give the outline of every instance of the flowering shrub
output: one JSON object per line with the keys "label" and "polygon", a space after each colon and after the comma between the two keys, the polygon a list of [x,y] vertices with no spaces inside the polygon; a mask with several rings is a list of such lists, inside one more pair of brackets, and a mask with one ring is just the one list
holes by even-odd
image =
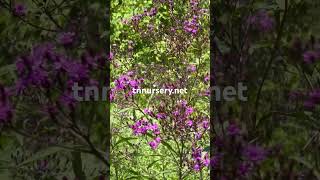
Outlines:
{"label": "flowering shrub", "polygon": [[[70,179],[104,179],[108,171],[109,163],[106,152],[109,128],[106,123],[107,116],[105,103],[100,102],[87,104],[77,102],[74,98],[72,91],[73,84],[77,83],[81,86],[93,85],[97,86],[106,85],[106,71],[109,61],[106,55],[104,45],[95,42],[92,35],[100,37],[103,33],[102,28],[98,28],[105,22],[100,15],[104,13],[104,6],[98,2],[90,1],[80,3],[76,1],[48,1],[44,3],[40,1],[0,1],[1,50],[0,65],[0,124],[1,168],[0,179]],[[102,24],[101,25],[91,24],[84,19],[94,19]]]}
{"label": "flowering shrub", "polygon": [[319,179],[319,159],[316,154],[316,150],[319,144],[317,140],[319,124],[313,121],[319,117],[319,81],[318,62],[319,57],[318,22],[314,22],[316,14],[314,8],[319,7],[319,3],[312,1],[259,1],[234,1],[213,1],[213,11],[211,15],[213,22],[212,27],[214,33],[212,63],[213,70],[211,80],[218,86],[234,85],[243,81],[248,87],[248,102],[217,102],[211,101],[213,126],[211,130],[212,143],[210,147],[211,159],[211,176],[220,179]]}
{"label": "flowering shrub", "polygon": [[[0,179],[61,179],[65,180],[74,179],[208,179],[230,180],[291,179],[320,179],[319,139],[320,97],[319,62],[320,58],[319,33],[319,2],[311,0],[240,0],[236,1],[224,0],[121,0],[111,0],[111,29],[106,29],[109,22],[105,16],[105,2],[95,0],[45,1],[28,0],[22,1],[0,0]],[[74,85],[82,86],[107,87],[111,79],[110,95],[106,102],[88,98],[90,102],[77,101],[74,96]],[[233,100],[216,101],[211,87],[222,87],[235,86],[242,82],[247,88],[247,101]],[[174,89],[187,89],[187,94],[135,94],[134,90],[139,88]],[[111,35],[111,53],[107,44]],[[80,91],[78,96],[88,96],[86,92]]]}
{"label": "flowering shrub", "polygon": [[[210,129],[208,111],[208,97],[203,94],[208,88],[209,56],[208,1],[192,1],[188,2],[176,1],[156,1],[136,1],[138,2],[124,1],[119,6],[116,0],[112,8],[114,12],[112,23],[114,33],[111,39],[113,56],[112,63],[112,76],[114,80],[111,91],[113,123],[112,122],[113,144],[111,155],[113,160],[111,176],[119,179],[138,178],[157,178],[158,174],[168,179],[177,179],[208,178],[209,155],[208,151],[209,141],[208,133]],[[156,94],[150,95],[133,93],[134,88],[187,89],[188,93],[171,95],[165,94]],[[135,163],[139,164],[139,167],[131,167]],[[136,11],[132,10],[139,7]]]}

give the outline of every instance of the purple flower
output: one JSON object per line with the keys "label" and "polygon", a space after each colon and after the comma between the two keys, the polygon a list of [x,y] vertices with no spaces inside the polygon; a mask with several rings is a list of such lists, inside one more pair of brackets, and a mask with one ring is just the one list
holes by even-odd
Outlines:
{"label": "purple flower", "polygon": [[111,89],[110,91],[109,98],[110,102],[113,102],[115,99],[115,89]]}
{"label": "purple flower", "polygon": [[198,0],[190,0],[190,4],[193,10],[196,10],[199,3]]}
{"label": "purple flower", "polygon": [[275,23],[273,18],[271,17],[270,16],[267,11],[263,10],[260,10],[255,14],[249,17],[247,21],[253,28],[262,32],[269,32],[273,30],[274,26]]}
{"label": "purple flower", "polygon": [[184,31],[193,35],[196,35],[199,30],[199,24],[197,22],[197,16],[194,16],[192,20],[190,21],[185,21],[184,24]]}
{"label": "purple flower", "polygon": [[317,89],[313,91],[309,94],[309,98],[314,102],[318,104],[320,103],[320,89]]}
{"label": "purple flower", "polygon": [[31,66],[29,62],[26,58],[18,58],[16,62],[16,68],[19,75],[21,75],[25,73],[28,68],[29,65],[29,67]]}
{"label": "purple flower", "polygon": [[262,147],[254,145],[248,145],[244,150],[243,154],[246,159],[255,163],[258,163],[262,161],[266,158],[267,153],[266,152]]}
{"label": "purple flower", "polygon": [[107,58],[109,61],[113,60],[114,56],[114,53],[112,52],[110,52]]}
{"label": "purple flower", "polygon": [[129,80],[129,85],[133,88],[138,88],[139,82],[136,80]]}
{"label": "purple flower", "polygon": [[230,123],[227,129],[228,134],[231,136],[235,136],[239,135],[241,130],[240,129],[235,123]]}
{"label": "purple flower", "polygon": [[157,149],[157,148],[159,144],[159,143],[155,141],[152,141],[148,143],[150,147],[154,150]]}
{"label": "purple flower", "polygon": [[148,121],[144,119],[142,119],[138,121],[133,125],[131,125],[131,129],[133,130],[134,135],[139,135],[144,134],[146,133],[148,129],[145,127],[149,125]]}
{"label": "purple flower", "polygon": [[193,65],[189,65],[187,69],[187,70],[191,72],[195,72],[196,70],[196,66],[192,64]]}
{"label": "purple flower", "polygon": [[204,80],[206,83],[210,81],[210,76],[208,75],[206,75],[204,79]]}
{"label": "purple flower", "polygon": [[25,16],[27,12],[26,7],[25,5],[21,4],[16,4],[13,10],[14,15],[19,16]]}
{"label": "purple flower", "polygon": [[197,139],[198,140],[202,138],[202,134],[200,132],[196,132],[195,135],[195,139]]}
{"label": "purple flower", "polygon": [[68,107],[72,108],[75,107],[76,103],[76,101],[73,96],[72,92],[65,92],[60,96],[59,101],[60,103],[65,106]]}
{"label": "purple flower", "polygon": [[186,124],[188,125],[186,126],[192,127],[193,123],[193,121],[192,120],[188,120]]}
{"label": "purple flower", "polygon": [[158,124],[154,123],[155,124],[150,124],[148,127],[148,129],[153,131],[154,132],[159,130]]}
{"label": "purple flower", "polygon": [[140,14],[136,15],[135,15],[131,17],[131,22],[134,26],[138,26],[140,21],[144,15]]}
{"label": "purple flower", "polygon": [[198,161],[201,160],[202,153],[202,149],[200,148],[193,147],[192,150],[192,157],[194,161]]}
{"label": "purple flower", "polygon": [[205,130],[209,129],[209,121],[205,120],[202,122],[202,126]]}
{"label": "purple flower", "polygon": [[143,83],[144,79],[142,78],[138,79],[134,79],[134,74],[132,71],[128,71],[127,73],[122,75],[117,79],[114,81],[115,85],[114,91],[125,91],[125,98],[127,98],[134,95],[133,88],[138,89],[141,83]]}
{"label": "purple flower", "polygon": [[53,50],[53,45],[49,43],[44,43],[33,48],[31,53],[27,56],[22,57],[17,60],[16,64],[16,68],[18,72],[19,78],[16,85],[18,89],[17,88],[18,92],[31,85],[32,86],[41,86],[47,88],[49,87],[50,83],[49,77],[49,73],[50,69],[48,67],[48,61],[52,59],[50,58],[55,58],[56,56]]}
{"label": "purple flower", "polygon": [[86,68],[90,70],[94,69],[98,67],[97,60],[97,58],[101,58],[97,56],[98,57],[94,57],[94,55],[90,54],[92,53],[86,52],[81,56],[81,64],[85,66]]}
{"label": "purple flower", "polygon": [[251,168],[251,164],[250,164],[247,162],[242,162],[238,167],[237,171],[238,175],[242,176],[246,176],[249,172]]}
{"label": "purple flower", "polygon": [[11,120],[12,116],[12,108],[8,105],[0,105],[0,124],[5,123],[7,123]]}
{"label": "purple flower", "polygon": [[310,110],[314,109],[316,105],[320,104],[320,89],[316,89],[316,90],[311,91],[308,96],[307,100],[305,100],[304,105],[305,108]]}
{"label": "purple flower", "polygon": [[303,59],[306,64],[310,64],[315,62],[315,61],[319,59],[319,54],[317,52],[313,51],[309,50],[311,51],[306,51],[303,55]]}
{"label": "purple flower", "polygon": [[210,160],[209,155],[207,152],[204,156],[204,157],[202,161],[203,165],[205,166],[209,166],[210,164]]}
{"label": "purple flower", "polygon": [[222,155],[220,154],[216,154],[215,156],[211,158],[210,163],[211,167],[215,169],[216,167],[217,169],[221,160]]}
{"label": "purple flower", "polygon": [[42,69],[36,69],[32,71],[31,71],[27,80],[28,82],[29,80],[29,84],[36,86],[39,86],[40,85],[44,87],[48,87],[49,83],[48,74],[49,73]]}
{"label": "purple flower", "polygon": [[159,143],[161,142],[161,138],[160,137],[156,137],[155,140],[158,144]]}
{"label": "purple flower", "polygon": [[181,107],[186,107],[187,103],[187,101],[185,100],[180,100],[179,103],[179,105],[183,106]]}
{"label": "purple flower", "polygon": [[191,115],[193,112],[194,111],[192,107],[187,107],[186,110],[186,112],[185,112],[187,116]]}
{"label": "purple flower", "polygon": [[175,116],[179,116],[180,114],[179,110],[177,110],[173,112],[174,117]]}
{"label": "purple flower", "polygon": [[73,32],[63,32],[59,34],[57,39],[58,43],[60,43],[62,45],[67,46],[71,45],[74,41],[75,37],[75,33]]}
{"label": "purple flower", "polygon": [[151,8],[151,9],[148,14],[149,16],[153,16],[157,14],[157,9],[158,8],[155,7]]}
{"label": "purple flower", "polygon": [[194,163],[193,169],[196,171],[197,171],[201,170],[204,166],[208,166],[210,163],[209,154],[207,153],[206,152],[202,158],[202,152],[203,152],[201,148],[197,147],[192,147],[192,159]]}
{"label": "purple flower", "polygon": [[196,172],[200,171],[201,167],[198,163],[196,163],[193,168]]}
{"label": "purple flower", "polygon": [[159,113],[157,114],[156,115],[157,119],[165,119],[166,117],[167,116],[163,113]]}
{"label": "purple flower", "polygon": [[138,121],[134,124],[130,126],[133,131],[133,134],[136,135],[143,135],[147,133],[148,131],[149,130],[155,134],[155,135],[159,135],[160,134],[160,130],[159,129],[158,124],[154,123],[154,124],[149,123],[147,120],[143,119],[142,119]]}
{"label": "purple flower", "polygon": [[145,108],[143,111],[144,113],[148,115],[152,115],[153,114],[151,110],[149,108]]}
{"label": "purple flower", "polygon": [[224,142],[223,144],[223,139],[221,137],[217,136],[214,141],[214,145],[221,148],[222,146],[223,148]]}
{"label": "purple flower", "polygon": [[63,64],[63,68],[67,73],[69,78],[74,81],[84,81],[88,80],[89,76],[89,72],[87,68],[82,64],[77,62],[65,61]]}

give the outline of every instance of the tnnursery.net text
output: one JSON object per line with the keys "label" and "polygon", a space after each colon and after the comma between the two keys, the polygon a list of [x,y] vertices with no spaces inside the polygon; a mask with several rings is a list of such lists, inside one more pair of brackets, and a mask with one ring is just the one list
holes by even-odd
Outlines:
{"label": "tnnursery.net text", "polygon": [[186,88],[182,89],[148,89],[150,88],[142,89],[137,89],[133,88],[132,91],[133,89],[133,94],[170,94],[168,95],[177,94],[185,94],[187,93],[187,89]]}
{"label": "tnnursery.net text", "polygon": [[[243,83],[238,83],[238,87],[231,86],[227,86],[222,88],[218,86],[214,86],[209,89],[209,94],[213,94],[215,97],[215,101],[232,101],[236,99],[240,100],[241,101],[247,101],[248,98],[245,96],[244,92],[247,91],[247,86],[244,86]],[[100,94],[99,88],[96,86],[85,86],[83,87],[78,85],[78,83],[74,83],[73,87],[72,88],[73,94],[73,98],[77,101],[101,101],[99,100],[106,101],[107,99],[107,95],[110,88],[106,87],[102,87],[102,91]],[[133,94],[166,94],[170,95],[177,94],[184,94],[188,93],[186,88],[178,89],[155,89],[149,88],[139,89],[133,88],[132,91]]]}

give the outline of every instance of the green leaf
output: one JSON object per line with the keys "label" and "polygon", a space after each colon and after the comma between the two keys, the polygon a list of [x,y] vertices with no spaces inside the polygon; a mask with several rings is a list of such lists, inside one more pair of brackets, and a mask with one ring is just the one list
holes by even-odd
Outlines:
{"label": "green leaf", "polygon": [[147,169],[151,168],[155,163],[161,160],[162,159],[157,159],[159,160],[156,160],[150,163],[147,167]]}
{"label": "green leaf", "polygon": [[41,160],[45,158],[50,155],[52,155],[61,151],[63,150],[60,148],[54,147],[50,147],[46,149],[39,152],[32,156],[28,159],[27,159],[18,165],[18,167],[20,167],[30,163],[34,162],[38,160]]}
{"label": "green leaf", "polygon": [[170,144],[165,141],[160,142],[169,149],[169,150],[173,152],[177,155],[179,154],[174,150]]}
{"label": "green leaf", "polygon": [[82,153],[78,152],[75,151],[71,153],[72,155],[72,164],[74,175],[78,178],[80,179],[78,180],[86,180],[86,176],[82,168],[82,161],[81,154]]}
{"label": "green leaf", "polygon": [[133,145],[130,141],[130,140],[134,140],[138,139],[134,137],[123,138],[125,137],[120,137],[120,140],[116,142],[115,147],[120,144],[124,142],[125,142],[131,146],[133,146]]}

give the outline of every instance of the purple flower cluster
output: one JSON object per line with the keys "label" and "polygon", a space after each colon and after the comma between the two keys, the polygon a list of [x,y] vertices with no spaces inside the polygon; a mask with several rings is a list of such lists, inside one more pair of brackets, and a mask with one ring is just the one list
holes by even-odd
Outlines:
{"label": "purple flower cluster", "polygon": [[202,135],[209,129],[209,122],[207,118],[201,117],[193,117],[194,109],[193,107],[189,106],[188,107],[187,101],[183,100],[180,100],[173,109],[173,111],[167,115],[173,119],[173,125],[176,130],[180,135],[185,134],[189,132],[193,132],[196,138],[197,139],[201,139]]}
{"label": "purple flower cluster", "polygon": [[[153,7],[148,10],[148,8],[147,10],[146,8],[142,14],[137,14],[131,17],[131,23],[134,27],[138,27],[138,26],[140,22],[143,18],[148,16],[151,17],[155,16],[158,12],[158,8],[157,7]],[[126,25],[128,21],[126,20],[124,20],[124,21]]]}
{"label": "purple flower cluster", "polygon": [[[189,105],[186,100],[178,100],[174,107],[170,107],[168,110],[164,109],[165,105],[161,103],[159,107],[157,108],[158,112],[154,112],[151,108],[145,108],[143,111],[144,114],[153,118],[158,119],[161,125],[165,129],[171,129],[175,137],[180,138],[189,138],[192,142],[192,150],[191,159],[189,164],[195,171],[199,171],[204,167],[210,165],[210,159],[208,153],[203,152],[198,143],[200,143],[202,138],[206,132],[210,129],[208,117],[197,116],[197,113],[193,107]],[[156,149],[160,142],[159,131],[158,124],[152,123],[145,119],[141,119],[131,126],[132,131],[136,135],[144,135],[148,132],[153,133],[156,138],[148,143],[152,149]]]}
{"label": "purple flower cluster", "polygon": [[160,134],[160,130],[159,129],[158,124],[154,123],[150,123],[149,121],[145,119],[140,119],[142,120],[138,120],[135,124],[131,126],[131,128],[133,131],[134,135],[144,135],[149,131],[155,134],[155,135],[159,135]]}
{"label": "purple flower cluster", "polygon": [[27,12],[27,9],[25,5],[21,4],[16,4],[13,10],[13,14],[17,16],[25,16]]}
{"label": "purple flower cluster", "polygon": [[204,77],[204,81],[206,84],[210,82],[210,75],[208,74]]}
{"label": "purple flower cluster", "polygon": [[147,11],[147,15],[150,16],[155,16],[157,14],[158,10],[156,7],[152,7],[148,13]]}
{"label": "purple flower cluster", "polygon": [[234,123],[230,123],[228,127],[227,126],[227,131],[230,136],[236,136],[240,135],[240,131],[241,131],[239,127]]}
{"label": "purple flower cluster", "polygon": [[258,163],[262,161],[266,158],[267,153],[262,147],[255,145],[249,145],[244,149],[243,154],[243,155],[246,159],[247,160],[254,163]]}
{"label": "purple flower cluster", "polygon": [[148,143],[153,150],[157,149],[157,148],[161,141],[161,138],[160,137],[156,137],[153,141],[151,141]]}
{"label": "purple flower cluster", "polygon": [[[180,99],[182,96],[173,96],[155,95],[152,99],[160,99],[160,101],[151,101],[146,109],[140,109],[137,100],[140,97],[128,98],[131,94],[131,89],[136,88],[135,85],[140,86],[140,81],[136,75],[129,75],[124,72],[124,74],[115,78],[114,87],[111,91],[111,99],[119,99],[114,97],[117,91],[125,92],[125,97],[129,100],[124,103],[117,101],[117,103],[126,107],[131,105],[139,109],[143,114],[144,119],[135,122],[131,127],[133,134],[139,136],[152,134],[154,138],[147,142],[152,149],[157,149],[160,142],[163,144],[167,143],[172,146],[173,151],[177,150],[174,154],[179,154],[178,156],[182,157],[183,165],[182,171],[187,171],[186,167],[199,171],[210,164],[209,154],[202,148],[208,136],[207,133],[210,127],[209,118],[205,113],[197,110],[194,104]],[[197,0],[190,0],[190,4],[184,4],[188,8],[180,9],[175,9],[184,2],[170,0],[153,0],[153,6],[145,10],[140,14],[136,14],[129,19],[122,22],[134,29],[133,35],[138,35],[138,39],[135,39],[135,47],[133,44],[130,37],[125,37],[123,43],[115,48],[117,56],[128,57],[134,61],[133,54],[134,51],[140,51],[137,45],[146,40],[151,42],[150,46],[152,49],[155,42],[164,42],[167,48],[163,55],[174,58],[179,53],[185,53],[193,44],[193,39],[200,35],[202,22],[202,16],[208,15],[207,11],[199,7],[207,5]],[[157,80],[156,85],[161,88],[166,89],[171,89],[188,86],[184,79],[169,78],[165,75],[168,63],[153,61],[152,64],[153,73],[159,74],[164,73],[164,78]],[[197,66],[193,63],[189,64],[187,59],[183,59],[181,64],[187,73],[193,73],[197,71]],[[154,124],[150,123],[151,119],[161,127],[161,135],[155,135],[151,128]],[[154,19],[159,10],[167,23],[159,22],[159,19]],[[139,63],[138,67],[150,67],[150,64]],[[192,80],[196,78],[194,74],[191,76],[185,75]],[[120,63],[126,63],[121,60],[124,58],[115,58]],[[151,76],[150,83],[155,82]],[[176,146],[174,142],[183,143]],[[183,148],[182,152],[175,148]],[[145,43],[146,47],[149,47],[149,43]],[[128,48],[126,48],[126,42],[128,42]],[[162,11],[167,9],[168,13]],[[146,76],[151,75],[147,72]],[[163,40],[164,35],[166,37],[164,41]],[[177,63],[176,62],[172,62],[173,65]]]}
{"label": "purple flower cluster", "polygon": [[317,89],[313,90],[309,93],[307,98],[304,103],[304,107],[308,109],[313,109],[317,106],[315,105],[320,105],[320,89]]}
{"label": "purple flower cluster", "polygon": [[192,143],[191,155],[191,159],[189,165],[191,167],[196,171],[200,171],[204,167],[210,165],[210,159],[208,153],[204,152],[199,143],[200,143],[205,134],[210,128],[208,118],[206,117],[199,116],[194,108],[188,104],[187,100],[179,100],[175,106],[171,108],[167,111],[162,111],[158,112],[157,116],[158,118],[160,114],[165,116],[167,119],[161,123],[164,129],[171,129],[175,136],[179,138],[186,138],[186,137],[190,139]]}
{"label": "purple flower cluster", "polygon": [[64,46],[68,46],[72,45],[75,39],[75,33],[73,32],[63,32],[59,34],[57,38],[58,43]]}
{"label": "purple flower cluster", "polygon": [[193,35],[196,35],[198,33],[200,25],[199,24],[197,18],[198,20],[198,16],[194,15],[192,19],[190,20],[186,20],[184,23],[184,31]]}
{"label": "purple flower cluster", "polygon": [[273,30],[275,25],[275,22],[273,18],[271,17],[270,16],[267,11],[263,10],[260,10],[253,15],[249,17],[247,21],[249,25],[251,25],[253,29],[263,32],[269,32]]}
{"label": "purple flower cluster", "polygon": [[310,64],[314,63],[318,60],[320,59],[320,51],[308,50],[310,51],[306,51],[303,55],[303,60],[306,64]]}
{"label": "purple flower cluster", "polygon": [[48,88],[51,83],[50,79],[49,78],[48,68],[49,68],[47,63],[56,60],[54,57],[53,45],[51,44],[45,44],[34,47],[31,53],[27,56],[19,57],[17,61],[16,62],[16,67],[18,72],[19,78],[18,82],[17,83],[17,88],[18,92],[25,89],[25,88],[29,86],[42,87]]}
{"label": "purple flower cluster", "polygon": [[112,52],[110,52],[107,58],[110,62],[111,61],[114,59],[114,53]]}
{"label": "purple flower cluster", "polygon": [[83,53],[81,60],[74,59],[68,56],[62,55],[57,52],[57,47],[50,43],[45,43],[34,47],[29,55],[19,57],[16,62],[16,67],[19,79],[16,83],[16,90],[18,94],[22,93],[26,88],[43,88],[49,91],[53,88],[59,88],[62,93],[61,93],[58,101],[67,106],[73,106],[75,103],[72,93],[72,87],[74,83],[78,83],[81,85],[97,85],[97,81],[90,77],[90,73],[104,65],[106,58],[100,54],[93,55],[92,53],[87,52]]}
{"label": "purple flower cluster", "polygon": [[150,123],[149,121],[145,119],[142,119],[137,121],[136,120],[135,124],[134,124],[129,127],[133,130],[133,134],[137,136],[144,135],[146,135],[148,132],[153,134],[155,137],[155,139],[149,142],[150,147],[154,150],[157,148],[161,141],[161,140],[160,136],[159,138],[160,132],[158,125],[159,124],[154,123]]}
{"label": "purple flower cluster", "polygon": [[197,10],[198,8],[198,4],[199,4],[198,0],[190,0],[190,2],[189,2],[192,9],[193,10]]}
{"label": "purple flower cluster", "polygon": [[115,87],[111,89],[110,98],[111,102],[112,101],[116,98],[116,94],[120,92],[125,92],[125,98],[127,98],[131,96],[133,96],[133,91],[134,87],[136,89],[140,88],[140,84],[144,82],[143,78],[140,78],[138,79],[134,77],[134,72],[132,71],[128,71],[128,72],[120,76],[119,77],[119,78],[114,81]]}
{"label": "purple flower cluster", "polygon": [[238,166],[237,173],[240,177],[244,177],[248,175],[248,174],[252,169],[253,167],[251,163],[245,162],[241,162]]}
{"label": "purple flower cluster", "polygon": [[[215,139],[214,156],[211,157],[210,166],[216,170],[222,172],[226,169],[230,169],[232,174],[236,174],[241,177],[249,178],[250,173],[253,173],[255,169],[259,168],[259,166],[268,156],[269,152],[262,147],[258,145],[249,143],[245,141],[241,133],[241,128],[232,120],[226,128],[227,132],[227,136],[217,136]],[[226,173],[221,175],[227,178],[230,174]],[[231,170],[230,167],[235,167]],[[230,162],[227,165],[226,162]]]}
{"label": "purple flower cluster", "polygon": [[210,162],[209,154],[206,152],[202,152],[204,151],[200,148],[193,147],[192,150],[192,154],[193,168],[195,171],[199,171],[204,167],[209,166]]}

